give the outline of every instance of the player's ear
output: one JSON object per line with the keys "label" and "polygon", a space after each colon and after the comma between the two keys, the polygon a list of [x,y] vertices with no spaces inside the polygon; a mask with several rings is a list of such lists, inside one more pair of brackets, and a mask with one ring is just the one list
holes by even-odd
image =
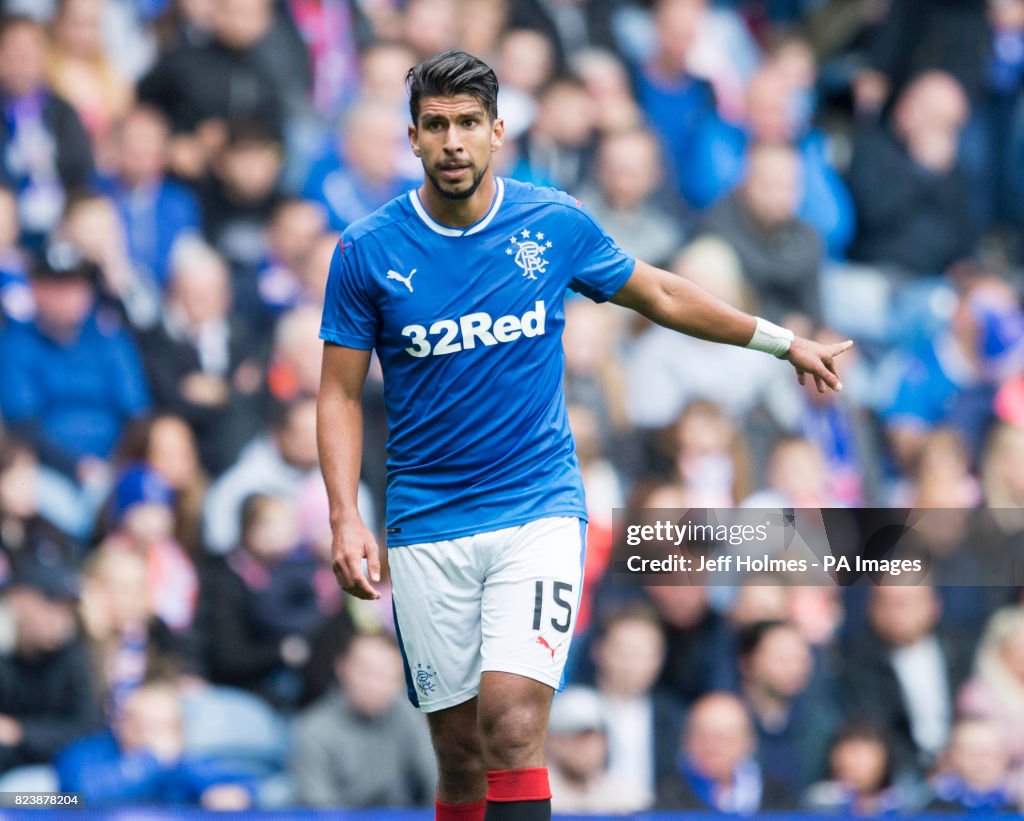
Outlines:
{"label": "player's ear", "polygon": [[408,127],[408,136],[412,150],[415,156],[420,157],[421,155],[421,151],[417,143],[417,138],[418,134],[416,126],[411,123]]}
{"label": "player's ear", "polygon": [[502,146],[504,138],[504,121],[500,118],[496,118],[493,123],[492,130],[491,147],[492,153],[496,151]]}

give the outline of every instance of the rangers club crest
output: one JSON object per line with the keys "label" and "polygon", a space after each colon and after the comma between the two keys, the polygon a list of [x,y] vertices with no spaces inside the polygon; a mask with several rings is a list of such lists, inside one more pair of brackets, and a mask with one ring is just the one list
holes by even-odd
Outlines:
{"label": "rangers club crest", "polygon": [[421,694],[425,696],[436,691],[437,687],[435,679],[437,674],[429,663],[426,667],[418,663],[415,675],[415,684]]}
{"label": "rangers club crest", "polygon": [[530,230],[524,228],[518,235],[512,235],[509,239],[510,244],[505,253],[510,256],[514,255],[514,261],[522,270],[523,276],[529,279],[537,280],[536,274],[545,272],[548,262],[544,256],[545,252],[552,247],[552,242],[545,239],[545,234],[538,231],[532,239]]}

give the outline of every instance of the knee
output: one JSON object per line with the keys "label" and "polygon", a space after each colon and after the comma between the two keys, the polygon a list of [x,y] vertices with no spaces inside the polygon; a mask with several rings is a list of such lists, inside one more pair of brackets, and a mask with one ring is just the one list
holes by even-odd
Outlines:
{"label": "knee", "polygon": [[438,764],[439,774],[442,783],[451,784],[470,784],[482,779],[485,772],[482,756],[480,740],[476,734],[453,734],[435,737],[434,744]]}
{"label": "knee", "polygon": [[543,758],[544,735],[546,724],[546,715],[534,705],[510,705],[499,707],[480,716],[480,732],[484,759],[488,769],[514,769],[537,765]]}

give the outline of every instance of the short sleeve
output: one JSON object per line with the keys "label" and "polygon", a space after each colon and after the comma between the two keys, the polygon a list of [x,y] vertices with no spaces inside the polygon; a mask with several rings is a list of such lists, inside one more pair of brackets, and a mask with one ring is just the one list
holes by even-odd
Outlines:
{"label": "short sleeve", "polygon": [[600,226],[591,214],[576,201],[571,207],[574,226],[574,272],[568,288],[598,302],[607,301],[617,293],[633,273],[636,263],[635,258],[623,251]]}
{"label": "short sleeve", "polygon": [[353,243],[342,241],[335,249],[331,262],[326,289],[320,336],[324,341],[347,347],[364,350],[372,349],[375,345],[379,326],[379,315],[368,288],[369,284],[365,272],[361,271]]}

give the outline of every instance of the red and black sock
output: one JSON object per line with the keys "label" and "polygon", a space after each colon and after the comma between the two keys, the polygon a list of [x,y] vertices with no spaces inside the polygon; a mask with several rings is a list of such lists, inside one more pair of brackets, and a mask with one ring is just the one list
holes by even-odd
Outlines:
{"label": "red and black sock", "polygon": [[484,821],[487,799],[469,803],[452,803],[442,802],[439,798],[435,800],[435,821]]}
{"label": "red and black sock", "polygon": [[547,769],[543,767],[489,771],[487,775],[488,788],[485,821],[551,821],[551,793]]}

